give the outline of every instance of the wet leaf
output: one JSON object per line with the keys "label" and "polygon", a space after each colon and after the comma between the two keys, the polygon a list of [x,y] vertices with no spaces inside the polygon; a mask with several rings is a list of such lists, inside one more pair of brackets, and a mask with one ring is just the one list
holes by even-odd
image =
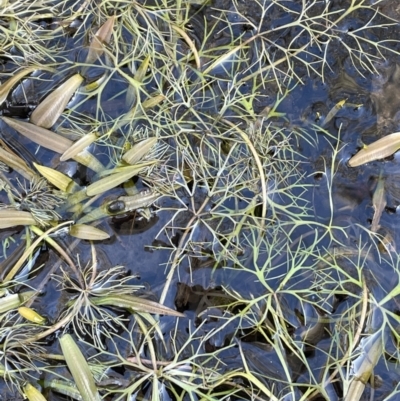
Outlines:
{"label": "wet leaf", "polygon": [[110,42],[112,34],[115,18],[115,16],[112,16],[101,26],[93,37],[89,48],[87,57],[85,61],[86,64],[91,64],[97,60],[103,54],[104,48],[104,44],[108,44]]}
{"label": "wet leaf", "polygon": [[34,124],[46,128],[51,128],[55,123],[65,109],[71,98],[83,81],[83,77],[79,74],[75,74],[46,97],[36,108],[31,115],[30,120]]}
{"label": "wet leaf", "polygon": [[50,388],[54,390],[55,392],[68,396],[74,400],[80,401],[83,400],[83,399],[74,383],[73,383],[69,381],[56,379],[53,379],[49,381],[45,380],[44,385],[47,388],[51,387]]}
{"label": "wet leaf", "polygon": [[70,334],[64,334],[60,339],[60,345],[68,367],[74,379],[76,385],[84,401],[101,401],[101,399],[88,364],[79,348],[73,339]]}
{"label": "wet leaf", "polygon": [[87,150],[86,149],[71,158],[75,159],[74,160],[83,165],[89,168],[97,173],[99,173],[104,170],[105,167],[103,165],[98,159]]}
{"label": "wet leaf", "polygon": [[386,157],[390,156],[396,152],[400,147],[400,131],[386,136],[366,146],[350,159],[348,163],[350,167],[354,167],[359,166],[372,161],[382,159]]}
{"label": "wet leaf", "polygon": [[342,109],[347,99],[343,99],[345,100],[340,101],[334,105],[332,109],[330,110],[321,124],[321,127],[325,127],[334,117],[337,113],[338,111]]}
{"label": "wet leaf", "polygon": [[76,224],[71,227],[69,232],[71,236],[81,239],[86,240],[104,240],[110,238],[109,234],[95,227],[89,225],[81,224]]}
{"label": "wet leaf", "polygon": [[57,188],[66,193],[71,192],[72,188],[76,185],[74,181],[69,177],[58,171],[51,168],[39,165],[34,162],[34,165],[41,175]]}
{"label": "wet leaf", "polygon": [[2,209],[0,212],[0,229],[8,228],[20,225],[33,225],[37,224],[37,223],[33,216],[30,212],[11,209]]}
{"label": "wet leaf", "polygon": [[29,383],[27,383],[24,387],[24,393],[26,397],[27,397],[29,401],[46,401],[46,399],[38,389],[37,389]]}
{"label": "wet leaf", "polygon": [[37,313],[37,312],[30,308],[22,306],[18,308],[18,313],[27,320],[34,323],[42,325],[46,322],[46,318],[43,317]]}
{"label": "wet leaf", "polygon": [[140,160],[148,154],[152,147],[156,145],[157,141],[157,137],[152,137],[141,141],[137,143],[128,151],[122,156],[122,160],[131,165],[133,165],[140,161]]}
{"label": "wet leaf", "polygon": [[107,191],[108,190],[116,187],[139,173],[143,168],[135,166],[131,166],[124,169],[124,170],[118,173],[112,174],[95,182],[88,186],[86,192],[88,196],[93,196]]}
{"label": "wet leaf", "polygon": [[65,161],[69,159],[74,157],[81,152],[98,139],[98,136],[96,132],[92,132],[92,133],[85,135],[73,144],[69,149],[64,152],[60,158],[61,161]]}
{"label": "wet leaf", "polygon": [[101,297],[94,297],[90,299],[92,303],[99,306],[104,305],[112,306],[126,309],[130,309],[134,311],[173,316],[180,317],[185,317],[185,315],[179,312],[169,308],[159,303],[138,297],[124,294],[118,295],[112,295]]}
{"label": "wet leaf", "polygon": [[23,159],[18,156],[7,151],[0,147],[0,161],[1,161],[11,168],[16,171],[21,175],[28,180],[32,180],[36,175],[34,171],[29,168]]}
{"label": "wet leaf", "polygon": [[1,118],[11,127],[17,131],[21,134],[34,142],[39,145],[58,153],[63,153],[72,146],[73,142],[70,140],[51,131],[33,124],[5,117]]}
{"label": "wet leaf", "polygon": [[386,198],[385,185],[385,181],[383,177],[379,177],[377,185],[374,192],[372,200],[374,209],[374,214],[371,226],[371,231],[377,232],[379,228],[379,223],[384,209],[385,209],[387,202]]}

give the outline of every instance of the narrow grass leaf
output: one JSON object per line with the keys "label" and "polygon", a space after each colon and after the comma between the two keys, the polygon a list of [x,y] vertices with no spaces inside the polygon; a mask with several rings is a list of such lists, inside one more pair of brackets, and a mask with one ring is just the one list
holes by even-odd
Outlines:
{"label": "narrow grass leaf", "polygon": [[83,399],[74,383],[70,381],[55,379],[51,379],[53,380],[45,380],[44,385],[46,388],[50,388],[55,392],[65,395],[75,400],[79,401],[83,400]]}
{"label": "narrow grass leaf", "polygon": [[114,24],[115,16],[112,16],[101,26],[93,37],[89,47],[88,54],[85,61],[86,64],[91,64],[96,61],[96,59],[100,57],[103,53],[104,49],[104,44],[108,44],[110,42]]}
{"label": "narrow grass leaf", "polygon": [[93,155],[87,150],[86,149],[72,157],[74,160],[83,165],[98,173],[104,170],[104,165]]}
{"label": "narrow grass leaf", "polygon": [[383,212],[386,206],[387,202],[385,188],[385,181],[382,176],[378,178],[378,182],[373,195],[372,201],[374,209],[374,214],[371,226],[371,232],[377,232],[379,228],[379,223]]}
{"label": "narrow grass leaf", "polygon": [[71,158],[72,158],[84,150],[90,145],[98,139],[98,136],[96,132],[92,132],[92,133],[85,135],[77,141],[68,149],[64,152],[60,158],[61,161],[65,161],[70,159]]}
{"label": "narrow grass leaf", "polygon": [[118,295],[110,295],[102,297],[94,297],[90,299],[94,304],[99,306],[104,305],[118,307],[126,309],[130,309],[134,311],[165,315],[180,317],[185,317],[185,315],[179,312],[165,306],[159,303],[138,297],[124,294]]}
{"label": "narrow grass leaf", "polygon": [[92,196],[100,194],[109,190],[116,187],[139,173],[143,169],[136,166],[132,166],[125,168],[125,170],[116,174],[112,174],[95,182],[88,186],[86,192],[88,196]]}
{"label": "narrow grass leaf", "polygon": [[66,193],[70,192],[75,183],[71,178],[58,171],[51,168],[39,165],[35,162],[34,165],[41,175],[57,188]]}
{"label": "narrow grass leaf", "polygon": [[73,339],[70,334],[64,334],[60,339],[60,345],[68,367],[74,379],[76,385],[84,401],[101,401],[101,399],[88,364],[79,348]]}
{"label": "narrow grass leaf", "polygon": [[328,113],[323,121],[322,120],[321,127],[325,127],[335,116],[338,112],[338,111],[342,109],[347,99],[344,99],[335,104],[332,108]]}
{"label": "narrow grass leaf", "polygon": [[30,120],[33,124],[46,128],[52,127],[58,119],[74,94],[83,81],[83,77],[79,74],[75,74],[46,97],[36,108],[31,115]]}
{"label": "narrow grass leaf", "polygon": [[32,180],[36,175],[34,171],[28,167],[24,160],[18,156],[7,151],[0,147],[0,161],[1,161],[21,175],[28,180]]}
{"label": "narrow grass leaf", "polygon": [[157,141],[157,137],[152,137],[141,141],[137,143],[128,151],[122,156],[122,160],[131,165],[135,164],[148,154],[152,147],[156,145]]}
{"label": "narrow grass leaf", "polygon": [[73,142],[70,140],[64,137],[44,128],[35,125],[30,123],[21,121],[5,117],[1,118],[11,127],[21,134],[39,145],[58,153],[63,153],[72,146]]}
{"label": "narrow grass leaf", "polygon": [[348,163],[350,167],[356,167],[372,161],[378,160],[390,156],[400,149],[400,131],[386,136],[366,146],[350,159]]}
{"label": "narrow grass leaf", "polygon": [[34,323],[41,325],[45,323],[46,322],[46,318],[45,318],[37,313],[37,312],[30,308],[23,306],[18,308],[18,312],[22,317],[31,322]]}
{"label": "narrow grass leaf", "polygon": [[24,394],[28,399],[30,401],[46,401],[46,399],[38,389],[37,389],[29,383],[27,383],[24,387]]}
{"label": "narrow grass leaf", "polygon": [[20,225],[33,225],[37,224],[37,223],[33,216],[30,212],[10,209],[4,209],[0,211],[0,229],[8,228],[13,227]]}
{"label": "narrow grass leaf", "polygon": [[109,234],[95,227],[89,225],[81,224],[76,224],[71,227],[69,233],[73,237],[85,240],[104,240],[110,238]]}

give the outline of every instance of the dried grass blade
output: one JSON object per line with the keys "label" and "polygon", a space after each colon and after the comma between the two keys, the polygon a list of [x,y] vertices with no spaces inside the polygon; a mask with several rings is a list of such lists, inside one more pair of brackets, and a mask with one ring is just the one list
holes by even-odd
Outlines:
{"label": "dried grass blade", "polygon": [[92,133],[85,135],[73,144],[68,150],[64,152],[60,158],[61,161],[65,161],[71,158],[72,158],[84,150],[90,145],[98,139],[98,136],[96,132],[92,132]]}
{"label": "dried grass blade", "polygon": [[24,389],[24,394],[28,399],[30,401],[46,401],[46,399],[38,389],[37,389],[29,383],[28,383],[24,386],[23,391]]}
{"label": "dried grass blade", "polygon": [[79,74],[75,74],[51,93],[36,107],[31,116],[30,121],[34,124],[46,128],[51,128],[59,118],[74,94],[83,81],[83,77]]}
{"label": "dried grass blade", "polygon": [[33,216],[30,212],[10,209],[4,209],[0,211],[0,229],[8,228],[20,225],[33,225],[37,224],[37,223]]}
{"label": "dried grass blade", "polygon": [[377,232],[379,228],[379,223],[384,209],[387,203],[385,188],[385,180],[380,176],[373,195],[372,201],[374,209],[374,214],[371,226],[371,232]]}
{"label": "dried grass blade", "polygon": [[89,225],[81,224],[76,224],[71,227],[69,233],[73,237],[85,240],[104,240],[110,238],[109,234],[95,227]]}
{"label": "dried grass blade", "polygon": [[89,168],[97,173],[99,173],[105,169],[104,165],[93,155],[87,150],[84,150],[77,154],[77,155],[73,156],[73,159],[83,165]]}
{"label": "dried grass blade", "polygon": [[165,315],[180,317],[185,317],[185,315],[179,312],[165,306],[157,302],[152,301],[138,297],[130,295],[122,294],[117,295],[110,295],[102,297],[91,298],[91,301],[96,305],[106,305],[118,307],[126,309],[130,309],[134,311]]}
{"label": "dried grass blade", "polygon": [[156,145],[157,141],[157,137],[152,137],[141,141],[137,143],[128,151],[122,156],[122,160],[123,160],[127,163],[133,165],[137,163],[138,162],[149,153],[152,147]]}
{"label": "dried grass blade", "polygon": [[104,49],[104,44],[108,44],[110,42],[114,24],[115,16],[112,16],[100,27],[94,36],[89,47],[88,54],[85,61],[86,64],[91,64],[96,61],[96,59],[100,57],[103,53]]}
{"label": "dried grass blade", "polygon": [[28,167],[25,161],[18,156],[7,151],[0,147],[0,160],[8,166],[10,167],[21,175],[28,180],[32,180],[36,176],[35,172]]}
{"label": "dried grass blade", "polygon": [[39,145],[58,153],[64,153],[67,149],[71,147],[73,143],[72,141],[49,130],[35,125],[30,123],[12,119],[13,118],[2,117],[3,120],[11,127],[21,134],[34,142]]}
{"label": "dried grass blade", "polygon": [[58,171],[51,168],[39,165],[34,162],[34,165],[41,175],[57,188],[64,192],[69,193],[75,185],[74,181],[69,177]]}
{"label": "dried grass blade", "polygon": [[86,192],[88,196],[92,196],[100,194],[121,184],[139,173],[143,168],[135,166],[125,167],[124,171],[110,175],[95,182],[88,186]]}
{"label": "dried grass blade", "polygon": [[350,167],[354,167],[362,165],[366,163],[384,158],[390,156],[400,149],[400,131],[386,136],[374,142],[362,149],[354,156],[350,159],[348,163]]}
{"label": "dried grass blade", "polygon": [[73,377],[79,391],[84,401],[101,401],[101,398],[96,386],[88,364],[79,348],[73,339],[70,334],[64,334],[60,339],[60,345],[68,367]]}

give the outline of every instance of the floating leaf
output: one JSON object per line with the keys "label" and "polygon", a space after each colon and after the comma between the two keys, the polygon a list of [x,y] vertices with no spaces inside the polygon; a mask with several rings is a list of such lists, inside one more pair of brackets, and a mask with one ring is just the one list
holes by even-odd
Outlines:
{"label": "floating leaf", "polygon": [[95,227],[89,225],[81,224],[75,224],[77,225],[73,225],[70,229],[69,234],[74,237],[85,240],[104,240],[110,238],[109,234]]}
{"label": "floating leaf", "polygon": [[137,143],[128,151],[122,156],[122,159],[127,163],[132,165],[135,164],[148,154],[151,149],[157,142],[157,138],[156,137],[152,137],[141,141]]}
{"label": "floating leaf", "polygon": [[31,322],[39,324],[43,324],[46,322],[46,318],[43,317],[37,313],[37,312],[30,308],[22,306],[18,308],[18,313],[27,320]]}
{"label": "floating leaf", "polygon": [[332,108],[328,113],[323,121],[322,120],[321,127],[322,127],[326,126],[334,117],[337,113],[338,111],[342,109],[347,99],[344,99],[335,104]]}
{"label": "floating leaf", "polygon": [[104,170],[105,167],[103,165],[99,160],[88,151],[85,149],[73,157],[74,160],[85,166],[98,173]]}
{"label": "floating leaf", "polygon": [[17,131],[21,134],[39,145],[58,153],[63,153],[72,146],[73,142],[70,140],[42,127],[39,127],[33,124],[5,117],[1,118],[11,127]]}
{"label": "floating leaf", "polygon": [[75,182],[69,177],[58,171],[51,168],[39,165],[34,162],[34,165],[41,175],[57,188],[64,192],[71,192],[71,190],[74,186]]}
{"label": "floating leaf", "polygon": [[87,57],[85,61],[86,64],[92,64],[98,58],[103,54],[104,48],[104,44],[108,44],[110,42],[114,24],[115,16],[112,16],[101,26],[93,37],[89,48]]}
{"label": "floating leaf", "polygon": [[18,156],[7,151],[0,147],[0,161],[1,161],[11,168],[16,171],[28,180],[32,180],[36,175],[33,170],[30,169],[25,162],[25,161]]}
{"label": "floating leaf", "polygon": [[88,364],[79,348],[73,339],[70,334],[64,334],[60,339],[60,345],[68,367],[74,379],[76,385],[84,401],[101,401],[101,399]]}
{"label": "floating leaf", "polygon": [[130,309],[134,311],[173,316],[180,317],[185,317],[185,315],[179,312],[165,306],[159,303],[131,295],[123,294],[117,295],[111,295],[100,297],[96,297],[90,298],[92,303],[98,306],[104,305],[117,307],[126,309]]}
{"label": "floating leaf", "polygon": [[83,81],[83,77],[79,74],[75,74],[46,97],[36,108],[31,115],[30,120],[33,124],[46,128],[52,127],[58,119],[74,94]]}
{"label": "floating leaf", "polygon": [[379,224],[382,214],[387,202],[386,198],[385,187],[385,182],[384,177],[380,176],[376,187],[373,196],[372,200],[374,209],[374,214],[371,226],[371,231],[376,233],[379,228]]}
{"label": "floating leaf", "polygon": [[118,173],[112,174],[95,182],[88,186],[86,192],[88,196],[93,196],[104,192],[117,186],[121,184],[125,181],[131,178],[139,173],[143,168],[135,166],[131,166],[124,169],[124,170]]}
{"label": "floating leaf", "polygon": [[0,229],[8,228],[20,225],[33,225],[37,224],[37,223],[33,216],[30,212],[11,209],[2,209],[0,212]]}
{"label": "floating leaf", "polygon": [[65,161],[75,156],[79,153],[81,152],[98,139],[98,135],[96,132],[92,132],[92,133],[85,135],[73,144],[68,150],[64,152],[60,158],[61,161]]}
{"label": "floating leaf", "polygon": [[46,401],[46,399],[38,389],[37,389],[29,383],[27,383],[24,387],[24,393],[26,397],[27,397],[29,401]]}
{"label": "floating leaf", "polygon": [[382,159],[391,155],[395,153],[400,147],[400,131],[386,136],[366,146],[350,159],[348,163],[350,167],[356,167],[375,160]]}

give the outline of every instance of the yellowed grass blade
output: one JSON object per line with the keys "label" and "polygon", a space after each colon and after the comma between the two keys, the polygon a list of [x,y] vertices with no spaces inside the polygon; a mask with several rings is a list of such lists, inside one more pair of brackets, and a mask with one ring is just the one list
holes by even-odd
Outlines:
{"label": "yellowed grass blade", "polygon": [[108,44],[110,42],[114,24],[115,16],[112,16],[100,27],[94,36],[90,44],[88,54],[85,63],[92,64],[99,57],[103,54],[104,48],[104,44]]}
{"label": "yellowed grass blade", "polygon": [[11,153],[7,151],[0,147],[0,160],[27,179],[32,180],[36,175],[33,170],[32,170],[26,165],[25,161],[18,156]]}
{"label": "yellowed grass blade", "polygon": [[104,240],[110,238],[109,234],[95,227],[89,225],[81,224],[76,224],[71,227],[69,233],[73,237],[85,240]]}
{"label": "yellowed grass blade", "polygon": [[143,168],[135,166],[125,167],[124,171],[114,174],[112,174],[95,182],[88,186],[86,192],[88,196],[92,196],[97,195],[115,187],[121,184],[127,180],[138,174]]}
{"label": "yellowed grass blade", "polygon": [[37,223],[33,216],[30,212],[16,210],[10,209],[4,209],[0,211],[0,229],[12,227],[20,225],[33,225],[37,224]]}
{"label": "yellowed grass blade", "polygon": [[89,168],[97,173],[99,173],[105,169],[104,165],[93,155],[87,150],[86,149],[72,157],[74,160],[85,166]]}
{"label": "yellowed grass blade", "polygon": [[67,149],[71,147],[73,143],[72,141],[53,132],[44,128],[35,125],[30,123],[21,121],[5,117],[1,118],[11,127],[24,136],[28,138],[39,145],[58,153],[64,153]]}
{"label": "yellowed grass blade", "polygon": [[46,128],[52,127],[65,109],[71,98],[83,81],[83,77],[79,74],[75,74],[51,93],[36,107],[31,116],[30,121],[34,124]]}
{"label": "yellowed grass blade", "polygon": [[123,294],[118,295],[110,295],[102,297],[91,298],[91,300],[94,304],[99,306],[104,305],[113,306],[126,309],[130,309],[134,311],[165,315],[180,317],[185,317],[185,315],[179,312],[165,306],[157,302],[152,301],[131,295]]}
{"label": "yellowed grass blade", "polygon": [[382,159],[389,156],[393,154],[400,149],[400,131],[386,136],[374,142],[360,150],[357,154],[350,159],[348,163],[350,167],[354,167],[359,166],[372,161]]}
{"label": "yellowed grass blade", "polygon": [[41,175],[57,188],[66,193],[70,192],[75,184],[73,180],[69,177],[58,171],[51,168],[39,165],[34,162],[34,165]]}
{"label": "yellowed grass blade", "polygon": [[335,116],[338,112],[338,111],[342,109],[347,99],[344,99],[335,104],[332,108],[328,113],[323,121],[322,120],[321,127],[325,127]]}
{"label": "yellowed grass blade", "polygon": [[29,383],[27,383],[23,388],[25,396],[27,397],[29,401],[46,401],[46,399],[38,389],[37,389]]}
{"label": "yellowed grass blade", "polygon": [[34,323],[42,325],[46,322],[46,318],[43,317],[37,313],[37,312],[30,308],[23,306],[18,308],[18,312],[22,317],[31,322]]}
{"label": "yellowed grass blade", "polygon": [[[25,69],[24,69],[15,74],[1,85],[0,88],[0,104],[2,104],[6,99],[11,89],[16,85],[18,81],[25,77],[27,75],[39,69],[38,67],[30,67]],[[51,70],[53,69],[46,68],[42,68],[40,69]]]}
{"label": "yellowed grass blade", "polygon": [[60,345],[68,367],[74,379],[76,385],[82,397],[83,401],[101,401],[101,398],[96,386],[88,364],[82,353],[70,334],[64,334],[60,339]]}
{"label": "yellowed grass blade", "polygon": [[157,142],[157,138],[153,137],[152,137],[141,141],[137,143],[128,151],[122,156],[122,159],[127,163],[132,165],[135,164],[148,154],[151,149]]}
{"label": "yellowed grass blade", "polygon": [[73,144],[68,150],[64,152],[60,158],[61,161],[65,161],[75,156],[79,153],[81,152],[98,139],[98,135],[95,131],[84,136],[74,143]]}

